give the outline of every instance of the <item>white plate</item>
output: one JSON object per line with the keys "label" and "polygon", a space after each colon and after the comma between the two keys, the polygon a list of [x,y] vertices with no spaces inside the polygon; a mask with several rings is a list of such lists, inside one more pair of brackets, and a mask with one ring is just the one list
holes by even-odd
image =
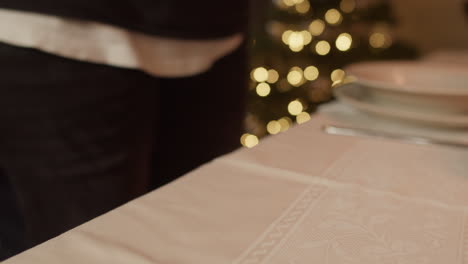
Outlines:
{"label": "white plate", "polygon": [[391,90],[395,92],[413,93],[420,95],[443,95],[468,96],[468,68],[462,66],[458,67],[453,65],[445,64],[428,64],[420,62],[402,61],[384,61],[380,62],[371,62],[354,64],[346,68],[346,72],[357,77],[360,83],[377,88]]}
{"label": "white plate", "polygon": [[375,101],[374,98],[367,88],[355,83],[334,87],[334,94],[340,101],[361,111],[372,114],[403,121],[426,125],[437,127],[464,128],[468,128],[468,115],[460,115],[428,112],[422,111],[415,111],[414,109],[403,107],[397,104],[392,105],[388,104],[382,105]]}
{"label": "white plate", "polygon": [[415,110],[422,109],[427,112],[453,114],[468,114],[468,68],[466,67],[443,64],[425,63],[404,61],[394,62],[371,62],[352,65],[346,69],[346,72],[357,77],[357,83],[369,88],[369,93],[372,93],[372,97],[381,104],[392,104],[399,103]]}
{"label": "white plate", "polygon": [[443,50],[441,51],[437,51],[432,53],[428,55],[423,58],[425,63],[438,63],[451,64],[457,66],[462,66],[467,67],[468,65],[468,50]]}

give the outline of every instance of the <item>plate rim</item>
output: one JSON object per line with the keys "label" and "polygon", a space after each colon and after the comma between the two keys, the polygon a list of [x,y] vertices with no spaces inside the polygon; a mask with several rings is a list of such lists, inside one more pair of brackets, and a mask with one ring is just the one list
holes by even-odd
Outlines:
{"label": "plate rim", "polygon": [[466,92],[453,92],[449,93],[442,91],[428,91],[420,92],[422,91],[409,90],[401,89],[399,85],[390,82],[375,80],[371,80],[364,78],[360,77],[354,73],[353,75],[353,70],[357,70],[362,71],[362,67],[371,68],[380,65],[403,65],[412,67],[416,68],[419,66],[442,69],[446,72],[454,71],[457,73],[455,74],[466,75],[468,79],[468,67],[460,67],[453,65],[432,63],[428,63],[416,61],[370,61],[366,62],[362,62],[349,65],[345,68],[345,72],[350,75],[356,77],[355,83],[358,83],[370,88],[388,92],[408,94],[416,95],[435,96],[458,97],[468,97],[468,88]]}
{"label": "plate rim", "polygon": [[426,114],[409,110],[403,110],[396,108],[392,109],[358,99],[342,91],[345,89],[351,89],[347,87],[362,88],[358,83],[351,83],[338,86],[333,89],[333,93],[338,100],[358,110],[377,115],[385,116],[402,120],[411,121],[415,121],[419,123],[430,124],[444,127],[461,128],[461,127],[468,128],[468,116],[464,115],[455,116],[451,115],[437,114],[432,113]]}

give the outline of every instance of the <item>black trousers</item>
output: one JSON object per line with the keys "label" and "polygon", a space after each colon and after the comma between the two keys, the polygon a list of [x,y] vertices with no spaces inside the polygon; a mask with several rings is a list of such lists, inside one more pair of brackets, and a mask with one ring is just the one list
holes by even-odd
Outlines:
{"label": "black trousers", "polygon": [[171,181],[215,157],[233,150],[238,147],[244,117],[246,77],[245,48],[240,49],[219,61],[210,71],[194,77],[175,79],[156,78],[138,71],[93,64],[66,59],[32,50],[0,44],[0,260],[46,240],[112,209],[134,198]]}

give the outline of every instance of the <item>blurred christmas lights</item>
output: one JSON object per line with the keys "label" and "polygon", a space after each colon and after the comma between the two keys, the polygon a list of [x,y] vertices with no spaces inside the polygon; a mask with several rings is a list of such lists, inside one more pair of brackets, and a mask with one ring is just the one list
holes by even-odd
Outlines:
{"label": "blurred christmas lights", "polygon": [[269,95],[271,91],[271,87],[266,83],[259,83],[256,88],[256,91],[259,96],[264,97]]}
{"label": "blurred christmas lights", "polygon": [[265,82],[268,78],[268,72],[264,67],[261,67],[254,69],[252,73],[252,77],[255,81],[260,82]]}
{"label": "blurred christmas lights", "polygon": [[329,9],[325,14],[325,21],[331,25],[339,25],[342,21],[343,18],[340,12],[336,9]]}
{"label": "blurred christmas lights", "polygon": [[329,43],[327,41],[323,40],[322,40],[318,42],[315,47],[315,50],[317,54],[323,56],[327,55],[330,51],[331,47]]}
{"label": "blurred christmas lights", "polygon": [[338,50],[342,51],[346,51],[350,49],[352,45],[352,37],[350,34],[346,33],[341,33],[337,38],[335,42],[335,44]]}
{"label": "blurred christmas lights", "polygon": [[313,21],[312,21],[309,26],[309,32],[310,32],[312,36],[318,36],[322,34],[325,29],[325,24],[321,19],[317,19]]}
{"label": "blurred christmas lights", "polygon": [[298,124],[302,124],[308,122],[311,118],[309,113],[305,112],[302,112],[296,116],[296,121]]}
{"label": "blurred christmas lights", "polygon": [[273,135],[277,134],[281,132],[281,125],[278,121],[274,120],[272,121],[270,121],[267,125],[267,129],[268,133],[272,134]]}
{"label": "blurred christmas lights", "polygon": [[313,81],[317,79],[319,75],[319,71],[317,67],[313,66],[308,66],[304,71],[304,75],[305,79],[310,80],[308,81]]}
{"label": "blurred christmas lights", "polygon": [[340,3],[340,9],[345,13],[349,13],[353,12],[356,6],[356,4],[355,0],[342,0]]}
{"label": "blurred christmas lights", "polygon": [[[362,27],[363,23],[355,23],[360,14],[351,15],[357,8],[356,0],[339,0],[339,5],[320,3],[307,0],[272,0],[282,13],[289,16],[296,15],[302,22],[293,22],[276,17],[274,21],[267,22],[266,30],[271,39],[278,40],[286,45],[287,49],[277,49],[279,56],[256,61],[266,66],[254,68],[251,72],[251,88],[253,95],[272,99],[255,99],[274,101],[279,106],[274,110],[268,110],[264,117],[256,116],[255,120],[251,120],[250,125],[246,130],[250,132],[242,136],[241,143],[245,146],[250,148],[259,144],[259,138],[267,133],[273,135],[286,131],[293,125],[293,120],[289,117],[293,117],[298,124],[303,124],[312,118],[306,110],[309,103],[314,104],[330,100],[332,96],[332,87],[354,81],[354,76],[347,76],[343,70],[335,67],[340,67],[355,59],[339,60],[336,51],[347,52],[352,59],[361,52],[369,52],[368,46],[361,41],[366,38],[369,46],[377,50],[370,53],[374,55],[391,46],[392,42],[390,24],[380,22],[366,28]],[[256,107],[265,108],[265,102],[259,102]],[[279,119],[274,121],[275,115],[284,115]],[[359,13],[364,8],[360,2]],[[300,66],[291,67],[290,62]],[[276,96],[283,96],[283,99],[277,100]],[[299,98],[292,101],[288,98]],[[329,54],[326,58],[319,58]],[[342,53],[343,59],[347,55]],[[311,61],[316,66],[310,65]],[[317,10],[315,4],[319,5]],[[274,69],[268,67],[274,66]]]}
{"label": "blurred christmas lights", "polygon": [[242,145],[248,148],[252,148],[259,144],[259,140],[258,137],[252,134],[247,133],[243,135],[242,134],[241,141],[240,139]]}
{"label": "blurred christmas lights", "polygon": [[330,78],[331,76],[331,81],[334,82],[340,81],[344,80],[346,74],[345,73],[342,69],[337,69],[332,72]]}
{"label": "blurred christmas lights", "polygon": [[301,102],[298,100],[293,100],[295,101],[291,101],[288,105],[288,111],[291,115],[296,116],[300,114],[303,110],[303,106]]}

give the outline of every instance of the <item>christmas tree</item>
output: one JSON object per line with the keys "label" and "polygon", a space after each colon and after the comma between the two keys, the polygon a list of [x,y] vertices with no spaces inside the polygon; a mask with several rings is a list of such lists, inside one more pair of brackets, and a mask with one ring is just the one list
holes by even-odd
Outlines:
{"label": "christmas tree", "polygon": [[[346,75],[342,68],[349,64],[362,61],[415,58],[417,54],[412,48],[399,42],[395,37],[393,30],[396,22],[392,15],[391,7],[387,1],[375,0],[274,0],[264,5],[256,4],[253,13],[254,22],[251,31],[251,79],[248,112],[246,120],[246,133],[240,138],[244,146],[251,147],[256,145],[259,138],[269,134],[275,134],[285,131],[296,122],[300,124],[310,120],[310,113],[315,111],[317,106],[333,99],[332,90],[334,85],[345,81]],[[265,14],[265,18],[255,19],[256,14]]]}

